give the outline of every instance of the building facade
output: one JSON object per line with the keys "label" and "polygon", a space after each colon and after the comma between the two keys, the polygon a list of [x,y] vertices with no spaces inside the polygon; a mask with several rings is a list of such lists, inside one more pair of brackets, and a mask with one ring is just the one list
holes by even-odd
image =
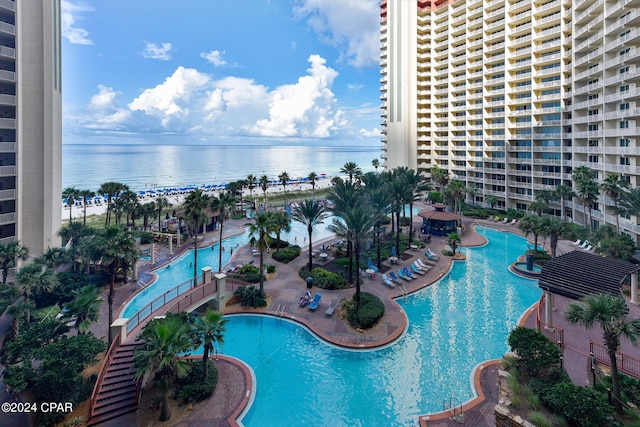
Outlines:
{"label": "building facade", "polygon": [[60,1],[0,0],[0,242],[18,240],[30,249],[32,255],[39,256],[49,247],[58,247],[60,243],[58,233],[61,222],[61,176],[62,172],[61,151],[61,78]]}
{"label": "building facade", "polygon": [[[432,165],[448,170],[449,176],[475,188],[474,201],[486,204],[485,198],[491,194],[497,198],[499,207],[527,210],[541,190],[553,190],[558,185],[572,186],[571,171],[578,166],[586,166],[595,172],[598,183],[610,174],[619,174],[634,187],[640,185],[640,109],[637,104],[640,92],[640,3],[636,0],[529,0],[455,1],[381,0],[381,92],[384,148],[383,157],[386,167],[409,166],[429,176]],[[616,224],[616,218],[606,207],[614,203],[601,194],[592,211],[594,225]],[[565,202],[566,216],[587,226],[588,214],[576,200]],[[637,217],[620,218],[621,230],[638,241],[640,230]],[[550,205],[559,216],[562,210],[559,201]]]}

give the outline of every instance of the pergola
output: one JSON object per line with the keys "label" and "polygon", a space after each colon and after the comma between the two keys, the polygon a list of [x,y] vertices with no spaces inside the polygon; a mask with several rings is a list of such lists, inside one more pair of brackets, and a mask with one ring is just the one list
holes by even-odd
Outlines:
{"label": "pergola", "polygon": [[545,306],[545,320],[547,324],[552,324],[553,295],[560,295],[577,300],[587,295],[603,293],[618,296],[622,295],[622,286],[631,274],[631,303],[638,304],[638,273],[640,269],[640,265],[616,259],[608,258],[577,250],[553,258],[543,267],[539,279],[539,287],[545,291],[547,302]]}
{"label": "pergola", "polygon": [[445,205],[439,204],[434,205],[434,210],[426,209],[419,212],[418,215],[423,218],[423,223],[421,231],[426,234],[440,235],[441,236],[456,232],[460,221],[462,217],[461,215],[451,212],[445,212]]}

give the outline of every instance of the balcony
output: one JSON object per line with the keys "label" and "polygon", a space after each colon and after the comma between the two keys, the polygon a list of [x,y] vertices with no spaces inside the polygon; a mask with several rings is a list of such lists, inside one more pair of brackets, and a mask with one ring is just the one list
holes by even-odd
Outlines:
{"label": "balcony", "polygon": [[13,200],[17,197],[15,189],[8,189],[6,190],[0,190],[0,201],[9,200]]}

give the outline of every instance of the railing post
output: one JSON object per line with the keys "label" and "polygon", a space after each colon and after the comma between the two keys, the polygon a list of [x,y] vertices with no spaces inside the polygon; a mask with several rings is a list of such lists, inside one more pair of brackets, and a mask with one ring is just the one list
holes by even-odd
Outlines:
{"label": "railing post", "polygon": [[222,314],[226,305],[226,279],[227,275],[223,273],[219,273],[215,275],[217,290],[216,288],[217,302],[217,310]]}

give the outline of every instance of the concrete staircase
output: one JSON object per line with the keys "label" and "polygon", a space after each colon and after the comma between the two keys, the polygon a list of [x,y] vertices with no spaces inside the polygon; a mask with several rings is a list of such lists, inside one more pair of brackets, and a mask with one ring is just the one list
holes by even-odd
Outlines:
{"label": "concrete staircase", "polygon": [[88,427],[102,424],[109,420],[137,410],[138,400],[138,382],[134,379],[135,371],[133,362],[135,350],[140,343],[135,342],[131,343],[122,343],[115,351],[110,360],[104,363],[110,363],[93,397],[92,407]]}

